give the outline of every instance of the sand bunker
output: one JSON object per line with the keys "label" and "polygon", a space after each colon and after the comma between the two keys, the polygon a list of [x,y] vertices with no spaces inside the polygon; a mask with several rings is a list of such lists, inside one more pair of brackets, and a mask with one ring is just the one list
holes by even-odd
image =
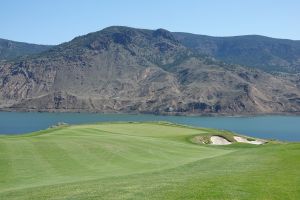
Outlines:
{"label": "sand bunker", "polygon": [[250,141],[243,137],[238,136],[234,136],[234,139],[238,142],[242,143],[246,143],[258,145],[263,144],[266,142],[262,140],[256,140]]}
{"label": "sand bunker", "polygon": [[214,145],[228,145],[232,143],[230,142],[226,139],[222,137],[218,136],[211,136],[210,141],[211,139],[211,144]]}

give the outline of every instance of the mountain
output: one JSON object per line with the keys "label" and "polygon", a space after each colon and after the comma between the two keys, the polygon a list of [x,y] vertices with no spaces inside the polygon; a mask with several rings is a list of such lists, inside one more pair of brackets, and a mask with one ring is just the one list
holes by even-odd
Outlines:
{"label": "mountain", "polygon": [[12,41],[10,40],[0,39],[0,60],[8,60],[18,58],[16,57],[26,56],[39,53],[47,50],[53,46],[49,45],[41,45],[25,43]]}
{"label": "mountain", "polygon": [[0,109],[5,110],[42,111],[64,111],[75,112],[80,111],[99,112],[148,113],[171,114],[238,114],[293,113],[300,111],[300,77],[295,74],[285,74],[273,75],[260,70],[222,62],[199,54],[192,49],[185,46],[170,32],[164,29],[148,30],[113,26],[99,31],[75,38],[71,41],[61,44],[39,54],[30,56],[13,61],[8,61],[0,63]]}
{"label": "mountain", "polygon": [[215,37],[185,33],[172,33],[183,45],[196,51],[201,54],[208,55],[225,62],[253,67],[267,71],[274,72],[300,72],[300,41],[293,40],[269,38],[264,36],[254,35],[227,37]]}

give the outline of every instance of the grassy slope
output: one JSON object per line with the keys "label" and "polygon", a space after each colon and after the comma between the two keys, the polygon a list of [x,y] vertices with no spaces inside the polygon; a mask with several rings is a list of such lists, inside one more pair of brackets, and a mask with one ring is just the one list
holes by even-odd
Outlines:
{"label": "grassy slope", "polygon": [[45,199],[49,198],[60,199],[300,199],[300,144],[269,144],[261,146],[256,146],[235,144],[225,147],[215,147],[207,145],[199,145],[189,142],[192,135],[205,134],[214,131],[209,129],[197,129],[167,124],[147,123],[106,123],[102,124],[72,126],[53,129],[29,135],[17,136],[0,136],[0,199]]}

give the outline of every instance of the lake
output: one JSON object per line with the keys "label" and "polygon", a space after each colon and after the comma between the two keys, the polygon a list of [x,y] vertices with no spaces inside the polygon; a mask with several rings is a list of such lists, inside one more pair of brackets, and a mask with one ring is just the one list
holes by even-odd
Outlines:
{"label": "lake", "polygon": [[238,133],[260,138],[273,139],[288,141],[300,141],[300,116],[266,116],[244,117],[205,117],[201,116],[197,117],[177,116],[168,116],[146,115],[140,114],[136,115],[126,114],[107,114],[85,113],[46,113],[24,112],[0,112],[0,134],[15,134],[28,133],[34,131],[45,129],[60,122],[64,122],[70,124],[76,124],[100,122],[111,121],[166,121],[200,127],[205,127],[214,128],[233,131]]}

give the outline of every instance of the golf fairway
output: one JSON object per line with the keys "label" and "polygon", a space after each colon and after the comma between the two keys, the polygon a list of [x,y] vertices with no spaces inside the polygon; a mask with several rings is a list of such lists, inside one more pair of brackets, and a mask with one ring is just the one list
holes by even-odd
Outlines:
{"label": "golf fairway", "polygon": [[224,146],[217,146],[193,143],[192,137],[202,135],[213,134],[222,135],[223,131],[202,128],[195,128],[162,122],[158,123],[123,123],[105,123],[82,125],[63,126],[29,134],[10,136],[0,136],[0,199],[126,199],[269,199],[300,199],[300,144],[272,142],[262,145],[256,145],[236,143]]}

